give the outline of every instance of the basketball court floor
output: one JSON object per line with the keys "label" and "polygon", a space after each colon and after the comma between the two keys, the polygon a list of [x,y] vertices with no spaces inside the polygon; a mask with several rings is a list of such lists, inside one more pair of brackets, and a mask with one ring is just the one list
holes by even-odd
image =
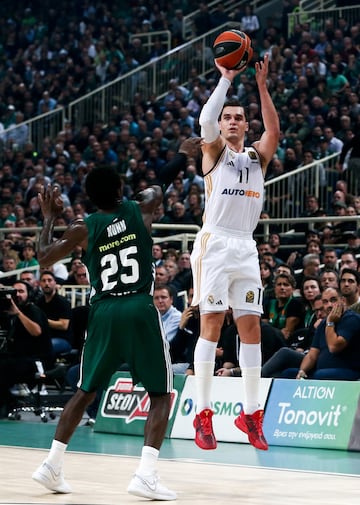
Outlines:
{"label": "basketball court floor", "polygon": [[[220,443],[216,451],[202,451],[190,440],[166,439],[163,444],[159,466],[159,474],[163,483],[178,493],[178,502],[191,505],[226,504],[261,505],[360,505],[360,453],[353,452],[271,446],[267,452],[257,450],[247,444]],[[65,457],[65,475],[73,490],[72,494],[64,495],[54,494],[32,481],[31,474],[42,461],[54,435],[57,420],[45,424],[34,416],[32,420],[0,421],[0,504],[107,505],[129,505],[148,501],[127,494],[126,487],[137,466],[142,444],[142,437],[95,433],[91,427],[80,424],[70,444]]]}

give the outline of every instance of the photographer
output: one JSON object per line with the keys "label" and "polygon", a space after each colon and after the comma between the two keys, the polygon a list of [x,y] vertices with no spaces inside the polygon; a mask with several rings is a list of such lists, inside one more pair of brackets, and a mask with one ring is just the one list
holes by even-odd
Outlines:
{"label": "photographer", "polygon": [[23,281],[16,281],[13,285],[14,291],[12,296],[8,295],[2,304],[9,303],[3,309],[7,316],[7,325],[8,331],[7,342],[7,352],[0,355],[0,409],[10,408],[11,399],[9,388],[15,384],[24,382],[30,385],[34,382],[35,375],[37,371],[36,361],[41,361],[45,369],[51,367],[54,362],[52,345],[46,316],[39,308],[30,301],[31,293],[31,286]]}

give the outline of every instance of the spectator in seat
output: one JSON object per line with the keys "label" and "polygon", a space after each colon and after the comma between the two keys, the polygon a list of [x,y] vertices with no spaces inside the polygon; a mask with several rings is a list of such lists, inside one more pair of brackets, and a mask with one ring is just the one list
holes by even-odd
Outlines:
{"label": "spectator in seat", "polygon": [[260,25],[258,15],[254,14],[252,6],[250,4],[246,4],[244,9],[244,13],[241,19],[241,29],[252,38],[256,38],[257,35],[260,29]]}
{"label": "spectator in seat", "polygon": [[36,255],[35,246],[34,244],[28,241],[24,246],[22,250],[22,255],[23,259],[16,265],[16,268],[19,269],[31,267],[40,265],[39,264],[39,263],[35,256]]}
{"label": "spectator in seat", "polygon": [[[301,213],[299,217],[305,218],[317,217],[320,207],[318,198],[314,195],[310,194],[306,196],[305,207],[305,211]],[[306,232],[310,229],[309,228],[307,223],[298,223],[300,224],[295,224],[295,231],[300,232]]]}
{"label": "spectator in seat", "polygon": [[342,140],[336,137],[332,128],[327,126],[324,129],[324,135],[328,143],[330,153],[340,153],[342,149],[344,144]]}
{"label": "spectator in seat", "polygon": [[[154,219],[153,223],[156,224],[165,224],[167,225],[172,222],[169,216],[165,214],[165,208],[163,203],[161,203],[155,211],[154,214]],[[153,229],[153,237],[163,237],[168,235],[169,231],[166,229],[161,230],[159,229]]]}
{"label": "spectator in seat", "polygon": [[196,16],[194,20],[195,30],[197,36],[201,35],[207,32],[213,28],[213,25],[210,12],[209,11],[209,7],[206,2],[199,2],[199,12]]}
{"label": "spectator in seat", "polygon": [[345,252],[349,251],[353,253],[357,256],[358,255],[360,255],[360,229],[358,230],[351,230],[344,232],[344,238],[346,239],[347,243],[347,244],[343,250],[343,252]]}
{"label": "spectator in seat", "polygon": [[164,260],[163,256],[163,252],[162,248],[160,244],[153,244],[152,250],[153,258],[155,266],[159,266],[163,264]]}
{"label": "spectator in seat", "polygon": [[358,261],[355,255],[352,251],[343,251],[340,256],[340,272],[341,272],[343,268],[350,268],[356,270],[358,270]]}
{"label": "spectator in seat", "polygon": [[0,279],[2,284],[6,286],[10,286],[14,283],[16,279],[16,274],[5,277],[4,278],[2,274],[14,271],[15,272],[17,261],[13,255],[7,254],[9,255],[4,256],[3,259],[2,266],[2,270],[0,273]]}
{"label": "spectator in seat", "polygon": [[[178,201],[171,206],[171,211],[169,214],[170,219],[172,224],[192,224],[192,225],[196,224],[189,211],[186,211],[185,207],[183,203],[179,201]],[[178,233],[178,230],[176,230],[172,233],[174,234]]]}
{"label": "spectator in seat", "polygon": [[299,367],[304,357],[309,350],[313,336],[317,327],[325,316],[321,294],[320,294],[315,297],[313,304],[313,308],[315,316],[311,324],[308,329],[307,339],[301,332],[294,332],[292,338],[288,340],[287,345],[278,350],[268,361],[263,364],[261,373],[262,377],[281,377],[282,372],[289,367]]}
{"label": "spectator in seat", "polygon": [[338,270],[338,259],[339,261],[337,250],[333,247],[326,247],[323,252],[322,263],[323,261],[323,270],[327,269]]}
{"label": "spectator in seat", "polygon": [[169,273],[164,264],[155,267],[155,286],[163,284],[168,284],[170,278]]}
{"label": "spectator in seat", "polygon": [[271,246],[269,242],[264,240],[264,241],[259,242],[257,246],[259,257],[262,260],[264,260],[263,255],[267,253],[271,253],[272,255]]}
{"label": "spectator in seat", "polygon": [[339,96],[349,87],[349,83],[347,79],[339,70],[338,66],[334,62],[330,66],[328,75],[326,81],[328,89],[335,95]]}
{"label": "spectator in seat", "polygon": [[308,276],[313,276],[318,277],[320,270],[320,255],[316,253],[316,254],[312,253],[308,253],[303,257],[302,262],[303,269],[300,273],[295,276],[297,289],[300,289],[302,285],[303,279]]}
{"label": "spectator in seat", "polygon": [[47,316],[53,348],[57,358],[60,354],[70,352],[72,348],[71,313],[71,306],[69,301],[64,297],[58,294],[56,279],[53,273],[49,270],[45,270],[41,273],[40,280],[40,285],[43,292],[43,296],[38,302],[38,307],[42,309]]}
{"label": "spectator in seat", "polygon": [[[332,234],[336,244],[340,244],[346,241],[344,237],[345,232],[352,231],[356,230],[356,222],[342,221],[336,221],[333,225],[333,234]],[[336,201],[333,206],[334,210],[334,215],[338,217],[347,216],[347,204],[342,201]]]}
{"label": "spectator in seat", "polygon": [[351,139],[347,140],[342,147],[337,167],[339,172],[343,174],[346,178],[349,183],[352,183],[352,190],[355,195],[359,195],[360,189],[360,130],[353,135]]}
{"label": "spectator in seat", "polygon": [[301,295],[305,306],[304,325],[305,330],[312,326],[313,321],[315,317],[314,303],[318,295],[320,295],[321,290],[320,283],[318,276],[308,276],[303,279],[303,282],[301,288]]}
{"label": "spectator in seat", "polygon": [[269,237],[270,251],[275,256],[275,260],[278,265],[280,262],[284,262],[287,260],[288,254],[285,249],[283,251],[281,248],[281,238],[279,233],[278,233],[272,232]]}
{"label": "spectator in seat", "polygon": [[[162,267],[164,267],[166,271],[166,274],[160,267],[156,267],[156,271],[155,284],[164,283],[168,285],[171,289],[173,294],[174,300],[174,305],[181,313],[184,308],[184,301],[183,294],[178,295],[179,292],[182,292],[187,290],[191,284],[191,277],[184,276],[185,272],[184,273],[180,272],[177,262],[171,259],[166,259]],[[164,282],[160,282],[163,278]]]}
{"label": "spectator in seat", "polygon": [[336,289],[339,289],[339,275],[338,271],[331,268],[326,268],[320,272],[319,276],[319,280],[321,288],[321,290],[323,290],[329,287],[332,287]]}
{"label": "spectator in seat", "polygon": [[25,145],[29,138],[29,126],[26,124],[24,124],[24,114],[18,110],[15,114],[15,124],[11,125],[9,130],[5,135],[5,140],[8,146],[12,146],[14,150],[15,149],[19,149],[19,150],[23,149]]}
{"label": "spectator in seat", "polygon": [[42,95],[42,97],[38,104],[38,111],[37,111],[39,115],[53,110],[56,108],[57,104],[57,100],[51,97],[48,91],[44,91]]}
{"label": "spectator in seat", "polygon": [[177,272],[171,281],[171,285],[178,291],[184,290],[188,291],[192,284],[192,274],[190,260],[190,255],[189,251],[183,251],[179,256],[177,262],[178,269]]}
{"label": "spectator in seat", "polygon": [[[165,284],[157,285],[154,290],[154,303],[160,314],[166,338],[170,345],[172,341],[175,337],[179,327],[181,317],[181,313],[173,304],[173,294],[171,288]],[[184,373],[188,365],[184,366],[180,365],[178,368],[173,362],[173,373]]]}
{"label": "spectator in seat", "polygon": [[170,258],[166,258],[164,262],[164,265],[166,269],[168,272],[169,278],[168,282],[170,282],[174,279],[176,274],[178,273],[178,269],[177,260],[175,262],[175,260]]}
{"label": "spectator in seat", "polygon": [[[88,305],[89,301],[90,293],[90,287],[88,271],[85,265],[81,262],[76,265],[74,273],[74,277],[75,283],[73,284],[80,287],[76,289],[75,296],[75,303],[72,298],[68,296],[68,298],[72,306],[79,306]],[[85,287],[85,295],[83,291]]]}
{"label": "spectator in seat", "polygon": [[31,294],[31,301],[36,304],[39,299],[42,295],[42,292],[39,285],[39,281],[36,276],[34,272],[35,271],[25,270],[20,273],[19,280],[26,282],[30,285],[32,289]]}
{"label": "spectator in seat", "polygon": [[271,299],[268,304],[264,308],[264,313],[263,320],[270,323],[273,326],[281,330],[286,341],[290,335],[298,328],[303,327],[305,308],[303,302],[298,298],[293,296],[296,285],[294,277],[286,273],[276,275],[274,282],[274,286],[275,298]]}
{"label": "spectator in seat", "polygon": [[294,272],[291,266],[285,263],[284,263],[277,266],[274,271],[274,276],[276,276],[279,274],[285,273],[289,275],[294,276]]}
{"label": "spectator in seat", "polygon": [[[15,241],[15,237],[13,237],[13,234],[7,234],[7,238],[6,239],[0,240],[0,270],[4,269],[3,268],[3,262],[5,258],[6,257],[11,256],[11,258],[13,254],[17,255],[15,248],[20,250],[20,247],[17,246]],[[21,240],[21,237],[18,237],[18,240]],[[15,264],[16,266],[16,261]]]}
{"label": "spectator in seat", "polygon": [[191,363],[193,363],[193,357],[195,345],[200,333],[200,320],[198,307],[191,306],[193,295],[193,288],[191,287],[188,291],[188,303],[181,315],[178,329],[173,339],[170,343],[170,351],[174,373],[187,373]]}
{"label": "spectator in seat", "polygon": [[274,298],[275,294],[274,293],[274,278],[273,269],[268,262],[262,260],[260,263],[260,272],[263,289],[263,304],[267,304],[270,299]]}
{"label": "spectator in seat", "polygon": [[309,351],[302,360],[299,368],[288,368],[282,373],[282,377],[302,379],[310,378],[316,380],[322,379],[327,380],[358,380],[360,376],[360,315],[352,310],[346,310],[339,291],[333,288],[326,288],[322,294],[322,301],[326,316],[321,322],[316,331]]}
{"label": "spectator in seat", "polygon": [[277,266],[283,263],[280,259],[276,257],[273,253],[269,252],[264,252],[262,255],[262,260],[266,262],[270,265],[271,268],[276,269]]}
{"label": "spectator in seat", "polygon": [[70,262],[69,267],[69,271],[67,279],[61,284],[66,285],[72,285],[76,284],[75,276],[75,272],[78,265],[82,264],[81,258],[79,257],[74,257]]}
{"label": "spectator in seat", "polygon": [[307,243],[306,252],[308,254],[317,254],[320,258],[322,254],[322,251],[321,246],[317,240],[311,240]]}
{"label": "spectator in seat", "polygon": [[341,271],[339,280],[340,284],[340,291],[344,301],[347,308],[351,306],[356,303],[360,302],[359,292],[360,284],[360,275],[358,271],[350,268],[343,268]]}

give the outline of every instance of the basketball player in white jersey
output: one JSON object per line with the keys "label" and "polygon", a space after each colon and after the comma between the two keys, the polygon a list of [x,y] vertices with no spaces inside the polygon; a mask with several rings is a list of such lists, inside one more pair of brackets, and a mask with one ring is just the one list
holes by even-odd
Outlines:
{"label": "basketball player in white jersey", "polygon": [[263,412],[259,407],[259,394],[261,369],[260,326],[260,316],[262,312],[262,287],[257,249],[253,236],[263,206],[264,188],[264,177],[266,169],[278,146],[280,126],[278,116],[267,88],[268,55],[264,55],[264,61],[255,63],[256,79],[260,98],[264,131],[260,139],[248,148],[244,148],[244,140],[248,125],[243,107],[237,102],[225,103],[227,91],[239,70],[229,70],[215,63],[222,76],[217,86],[202,110],[200,117],[203,156],[202,167],[205,183],[205,193],[206,199],[202,230],[197,235],[191,257],[194,282],[194,294],[193,305],[200,304],[201,330],[194,354],[194,360],[197,402],[197,409],[194,421],[196,444],[203,449],[215,449],[217,445],[212,426],[212,415],[210,396],[216,349],[226,310],[231,307],[241,341],[239,359],[245,392],[242,411],[234,424],[248,435],[250,443],[258,449],[267,450],[268,446],[262,431]]}

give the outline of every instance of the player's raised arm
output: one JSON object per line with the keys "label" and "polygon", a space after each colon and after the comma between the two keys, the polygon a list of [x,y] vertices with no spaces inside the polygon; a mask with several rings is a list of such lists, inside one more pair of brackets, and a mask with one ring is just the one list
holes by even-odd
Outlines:
{"label": "player's raised arm", "polygon": [[263,158],[263,170],[265,170],[272,158],[278,146],[280,133],[280,126],[278,114],[272,100],[267,87],[268,63],[268,54],[265,54],[264,61],[257,62],[255,63],[256,75],[256,79],[259,91],[261,106],[262,118],[265,130],[261,137],[260,141],[254,144],[256,148]]}
{"label": "player's raised arm", "polygon": [[39,262],[42,267],[50,266],[67,256],[72,252],[75,246],[79,245],[86,250],[87,240],[87,229],[85,224],[81,219],[76,220],[68,226],[61,238],[54,240],[53,234],[55,219],[63,212],[63,203],[57,187],[53,188],[50,185],[37,195],[44,219],[43,228],[39,238],[37,255]]}

